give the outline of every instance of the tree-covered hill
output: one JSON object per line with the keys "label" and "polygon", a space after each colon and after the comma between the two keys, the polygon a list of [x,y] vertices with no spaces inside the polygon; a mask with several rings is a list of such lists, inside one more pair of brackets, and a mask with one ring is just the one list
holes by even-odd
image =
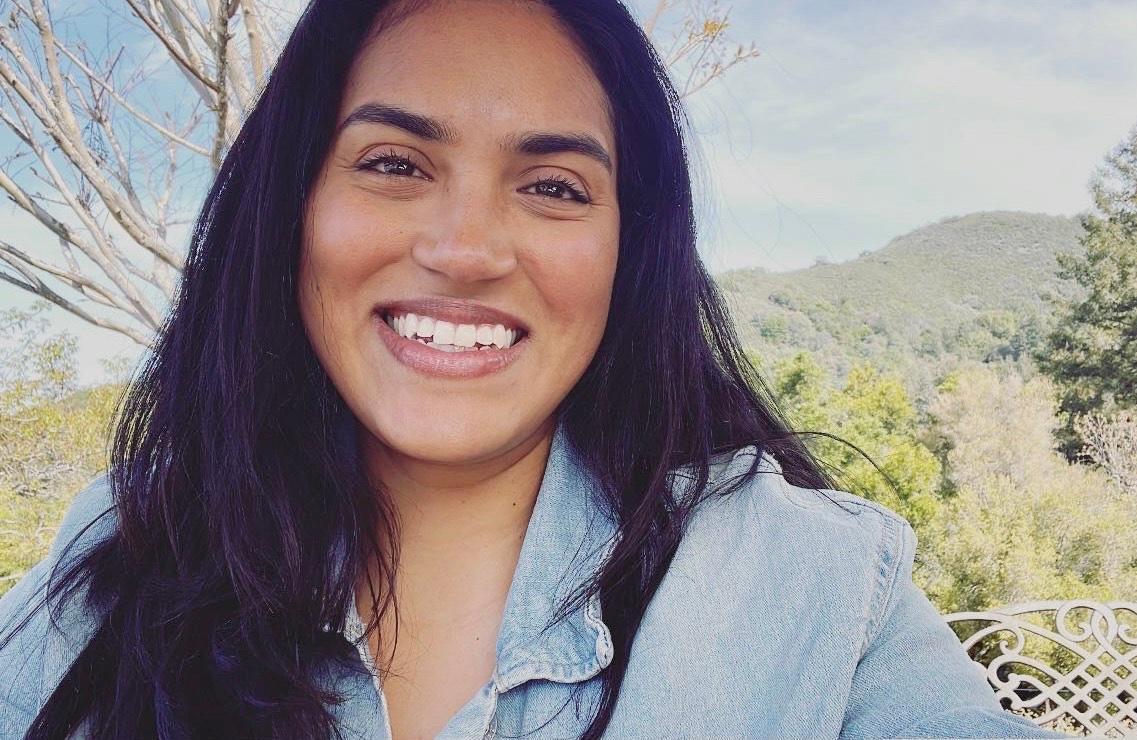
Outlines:
{"label": "tree-covered hill", "polygon": [[744,342],[767,369],[778,359],[803,349],[812,352],[823,366],[842,376],[856,360],[867,359],[879,366],[904,372],[920,396],[937,377],[964,359],[1016,359],[1040,343],[1051,322],[1052,310],[1046,296],[1067,294],[1071,286],[1057,277],[1057,253],[1080,253],[1081,225],[1073,218],[1030,213],[998,211],[949,218],[895,238],[884,247],[842,264],[823,264],[779,274],[762,270],[736,270],[717,277],[733,312]]}

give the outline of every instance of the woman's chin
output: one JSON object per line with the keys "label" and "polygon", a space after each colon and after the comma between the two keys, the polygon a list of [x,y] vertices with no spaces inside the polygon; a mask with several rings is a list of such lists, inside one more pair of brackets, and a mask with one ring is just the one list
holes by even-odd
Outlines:
{"label": "woman's chin", "polygon": [[387,425],[371,435],[372,443],[382,448],[381,456],[392,456],[422,463],[459,466],[489,462],[502,457],[509,457],[517,448],[543,431],[547,425],[539,424],[533,429],[514,423],[507,425],[495,425],[487,422],[487,416],[482,414],[437,416],[422,413],[416,418],[407,418],[404,423]]}

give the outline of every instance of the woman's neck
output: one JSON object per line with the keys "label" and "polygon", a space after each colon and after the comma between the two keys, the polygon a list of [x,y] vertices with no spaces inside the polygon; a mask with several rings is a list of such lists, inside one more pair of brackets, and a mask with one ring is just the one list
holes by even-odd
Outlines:
{"label": "woman's neck", "polygon": [[379,444],[365,445],[364,454],[372,480],[379,480],[398,523],[397,593],[401,612],[405,605],[421,615],[444,603],[467,603],[476,609],[487,600],[504,602],[542,479],[552,440],[552,425],[547,426],[498,458],[467,465],[441,464],[404,457]]}
{"label": "woman's neck", "polygon": [[524,441],[497,457],[469,464],[437,463],[403,456],[380,444],[369,445],[364,454],[372,480],[378,480],[399,523],[400,552],[405,554],[420,548],[441,557],[470,553],[470,548],[485,549],[524,534],[542,479],[552,439],[552,429],[545,425]]}

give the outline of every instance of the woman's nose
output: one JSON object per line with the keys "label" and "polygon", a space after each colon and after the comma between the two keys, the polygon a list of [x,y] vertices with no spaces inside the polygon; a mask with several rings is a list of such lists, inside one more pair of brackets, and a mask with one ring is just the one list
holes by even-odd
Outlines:
{"label": "woman's nose", "polygon": [[472,283],[502,278],[516,268],[516,256],[503,212],[491,196],[467,194],[462,197],[444,198],[432,226],[426,229],[424,235],[412,249],[412,256],[417,263],[428,270],[460,283]]}

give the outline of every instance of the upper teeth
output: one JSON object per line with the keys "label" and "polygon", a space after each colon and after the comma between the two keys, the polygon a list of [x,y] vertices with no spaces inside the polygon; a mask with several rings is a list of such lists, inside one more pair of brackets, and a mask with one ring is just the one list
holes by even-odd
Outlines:
{"label": "upper teeth", "polygon": [[399,316],[386,316],[386,322],[399,335],[412,339],[419,338],[429,340],[427,344],[441,349],[456,348],[473,348],[479,345],[483,348],[507,348],[516,342],[520,334],[519,330],[506,328],[503,324],[457,324],[411,313]]}

